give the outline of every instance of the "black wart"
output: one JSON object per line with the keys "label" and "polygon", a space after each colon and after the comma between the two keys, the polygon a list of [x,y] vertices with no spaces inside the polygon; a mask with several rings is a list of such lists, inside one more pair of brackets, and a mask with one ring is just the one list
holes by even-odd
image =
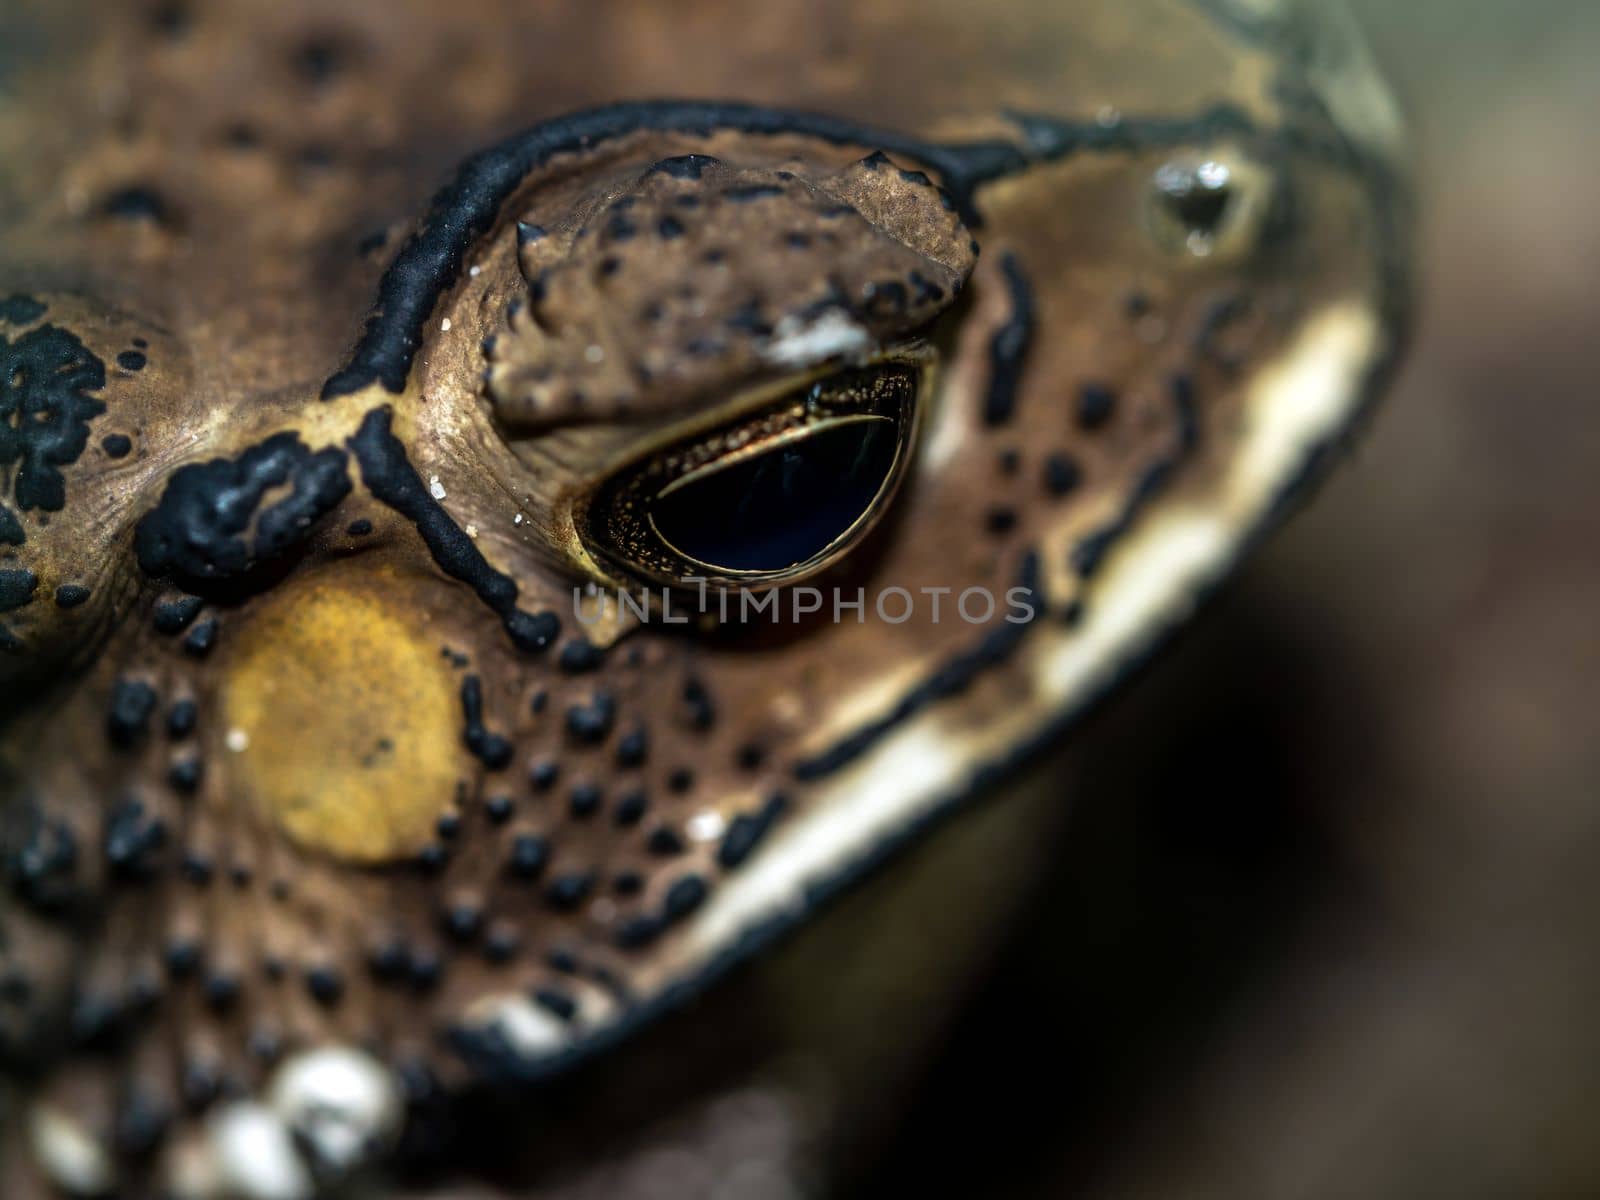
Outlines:
{"label": "black wart", "polygon": [[[90,421],[105,412],[105,403],[89,394],[105,387],[105,365],[69,331],[46,324],[11,342],[0,335],[0,466],[8,469],[7,489],[19,510],[59,511],[65,506],[66,488],[61,468],[77,461],[87,446]],[[24,537],[20,522],[12,511],[0,503],[0,543],[20,544]]]}

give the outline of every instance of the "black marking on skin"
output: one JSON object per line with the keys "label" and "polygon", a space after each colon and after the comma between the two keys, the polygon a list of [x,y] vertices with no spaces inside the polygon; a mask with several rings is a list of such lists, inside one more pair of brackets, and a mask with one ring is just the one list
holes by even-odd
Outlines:
{"label": "black marking on skin", "polygon": [[691,677],[684,683],[683,698],[688,710],[688,719],[690,727],[697,731],[708,731],[714,726],[716,719],[716,707],[711,695],[703,683],[697,678]]}
{"label": "black marking on skin", "polygon": [[238,1000],[242,990],[242,986],[238,975],[228,970],[218,970],[208,974],[202,984],[202,994],[207,1004],[214,1012],[223,1013],[231,1010]]}
{"label": "black marking on skin", "polygon": [[4,506],[0,506],[0,544],[19,545],[25,544],[26,536],[25,531],[18,517]]}
{"label": "black marking on skin", "polygon": [[158,603],[154,608],[153,623],[157,632],[169,636],[182,632],[190,626],[203,608],[204,602],[199,596],[186,596],[175,600]]}
{"label": "black marking on skin", "polygon": [[1219,105],[1197,116],[1185,117],[1124,118],[1108,124],[1097,120],[1069,121],[1042,115],[1012,111],[1005,114],[1021,131],[1026,148],[1033,161],[1055,161],[1080,152],[1136,151],[1212,141],[1230,136],[1247,137],[1257,133],[1255,124],[1243,111],[1231,105]]}
{"label": "black marking on skin", "polygon": [[774,793],[756,813],[737,814],[730,822],[717,852],[717,863],[725,869],[732,870],[743,864],[754,851],[773,825],[787,808],[788,800],[784,793]]}
{"label": "black marking on skin", "polygon": [[616,759],[618,766],[625,769],[639,767],[647,760],[649,751],[649,732],[641,726],[630,730],[619,739],[616,751]]}
{"label": "black marking on skin", "polygon": [[1000,268],[1009,292],[1011,310],[1008,319],[995,333],[989,346],[990,376],[983,412],[985,424],[992,427],[1007,423],[1013,418],[1024,363],[1033,338],[1036,315],[1032,287],[1016,256],[1008,251],[1001,257]]}
{"label": "black marking on skin", "polygon": [[340,41],[332,38],[319,37],[304,41],[291,56],[291,66],[300,79],[309,86],[322,87],[332,82],[348,66],[351,57],[350,48]]}
{"label": "black marking on skin", "polygon": [[505,737],[489,731],[483,724],[483,700],[481,679],[473,674],[462,681],[461,698],[465,721],[463,737],[465,746],[490,770],[500,770],[509,764],[513,754],[513,747]]}
{"label": "black marking on skin", "polygon": [[102,203],[101,210],[104,215],[119,219],[148,221],[161,227],[170,227],[174,222],[171,208],[161,193],[152,188],[139,185],[131,185],[109,193]]}
{"label": "black marking on skin", "polygon": [[1162,457],[1145,469],[1121,511],[1111,522],[1083,538],[1073,547],[1070,557],[1072,567],[1082,578],[1089,579],[1095,575],[1114,546],[1131,528],[1144,508],[1164,490],[1171,480],[1174,464],[1172,459]]}
{"label": "black marking on skin", "polygon": [[1240,293],[1223,297],[1210,305],[1206,311],[1195,337],[1194,347],[1198,356],[1215,364],[1226,374],[1235,374],[1241,365],[1237,358],[1226,353],[1221,342],[1229,328],[1249,315],[1252,305],[1248,295]]}
{"label": "black marking on skin", "polygon": [[[221,458],[182,467],[173,473],[158,505],[139,522],[134,539],[139,566],[151,577],[171,576],[190,583],[232,580],[291,548],[304,538],[316,521],[334,509],[352,489],[344,450],[334,447],[312,452],[293,431],[271,436],[232,459]],[[287,484],[293,487],[288,495],[263,508],[266,496]]]}
{"label": "black marking on skin", "polygon": [[616,712],[616,701],[607,691],[597,691],[587,703],[576,704],[569,707],[566,714],[566,728],[573,738],[582,743],[595,744],[604,740],[609,734],[613,726]]}
{"label": "black marking on skin", "polygon": [[215,617],[209,617],[192,628],[183,641],[182,646],[186,654],[196,658],[202,658],[209,654],[216,644],[220,621]]}
{"label": "black marking on skin", "polygon": [[169,768],[167,777],[170,787],[183,794],[191,794],[197,790],[200,782],[203,768],[202,761],[194,756],[175,761]]}
{"label": "black marking on skin", "polygon": [[688,154],[663,159],[654,164],[649,173],[665,174],[676,179],[688,181],[697,181],[702,178],[706,169],[720,164],[720,160],[712,156]]}
{"label": "black marking on skin", "polygon": [[614,932],[613,940],[620,948],[633,950],[642,949],[652,943],[672,924],[690,915],[701,906],[709,893],[708,885],[702,877],[691,874],[680,877],[669,886],[663,898],[660,912],[656,914],[637,914],[622,921]]}
{"label": "black marking on skin", "polygon": [[534,993],[534,1001],[551,1014],[564,1021],[569,1021],[575,1017],[577,1012],[577,1003],[565,992],[546,987],[537,989]]}
{"label": "black marking on skin", "polygon": [[113,745],[121,749],[132,748],[142,741],[147,732],[149,722],[158,702],[158,694],[150,684],[141,680],[123,679],[114,684],[107,712],[107,732]]}
{"label": "black marking on skin", "polygon": [[985,515],[985,528],[991,535],[1002,536],[1011,532],[1016,528],[1019,519],[1015,509],[1004,506],[990,508]]}
{"label": "black marking on skin", "polygon": [[503,965],[511,961],[520,949],[521,940],[515,929],[503,925],[492,928],[484,938],[482,951],[485,961],[493,965]]}
{"label": "black marking on skin", "polygon": [[448,907],[443,914],[441,924],[447,936],[459,943],[465,943],[476,939],[483,926],[483,910],[478,906],[469,902],[459,902]]}
{"label": "black marking on skin", "polygon": [[[435,199],[428,216],[395,257],[379,286],[378,298],[350,363],[326,382],[321,395],[328,400],[377,383],[393,394],[401,391],[422,338],[423,326],[441,294],[459,277],[468,247],[491,228],[502,205],[529,174],[557,156],[645,130],[704,137],[724,131],[761,135],[803,134],[836,145],[877,145],[922,162],[940,172],[967,224],[978,224],[971,194],[978,183],[1019,171],[1028,160],[1015,146],[1000,142],[942,145],[825,116],[749,105],[669,101],[629,103],[583,112],[537,126],[469,159]],[[696,178],[712,160],[688,154],[659,162],[652,169],[682,178]]]}
{"label": "black marking on skin", "polygon": [[[13,480],[13,497],[20,510],[59,511],[65,507],[66,487],[61,469],[77,461],[87,446],[90,422],[105,411],[104,403],[88,394],[106,386],[105,366],[72,332],[43,324],[11,342],[0,336],[0,467],[18,463]],[[14,518],[5,527],[8,541]]]}
{"label": "black marking on skin", "polygon": [[[902,696],[888,712],[868,722],[827,749],[796,764],[792,771],[797,780],[812,783],[853,763],[894,730],[932,704],[964,692],[982,673],[1011,659],[1033,622],[1005,623],[986,635],[973,649],[959,653]],[[1043,607],[1038,554],[1030,551],[1025,557],[1017,586],[1031,594],[1035,620]]]}
{"label": "black marking on skin", "polygon": [[560,632],[560,621],[552,612],[530,613],[516,608],[517,586],[512,578],[492,568],[469,536],[459,527],[429,491],[407,457],[403,444],[392,434],[392,409],[381,407],[369,411],[349,445],[360,466],[363,482],[373,496],[412,522],[441,570],[471,587],[481,600],[500,616],[513,643],[524,652],[545,650]]}
{"label": "black marking on skin", "polygon": [[140,1088],[134,1086],[125,1102],[120,1107],[114,1125],[112,1141],[116,1154],[125,1159],[146,1159],[153,1155],[164,1141],[172,1120],[172,1113],[169,1108]]}
{"label": "black marking on skin", "polygon": [[331,966],[319,965],[305,971],[304,981],[309,995],[320,1005],[330,1008],[336,1006],[342,998],[344,991],[344,982],[342,976],[337,969]]}
{"label": "black marking on skin", "polygon": [[26,832],[14,849],[9,847],[4,862],[5,875],[14,893],[23,902],[40,911],[54,911],[68,904],[74,895],[73,879],[77,864],[77,843],[71,827],[59,819],[47,817],[40,811],[37,804],[29,800],[23,806]]}
{"label": "black marking on skin", "polygon": [[547,791],[552,788],[559,777],[560,771],[559,763],[553,760],[545,759],[534,765],[530,772],[530,784],[535,791],[542,792]]}
{"label": "black marking on skin", "polygon": [[648,838],[647,847],[651,854],[662,857],[674,857],[683,854],[686,848],[682,837],[677,831],[668,826],[662,825],[653,830]]}
{"label": "black marking on skin", "polygon": [[114,459],[119,459],[127,456],[132,451],[132,442],[130,438],[121,434],[111,434],[102,439],[101,448],[108,457]]}
{"label": "black marking on skin", "polygon": [[1044,476],[1045,488],[1051,496],[1059,498],[1069,495],[1080,485],[1082,477],[1081,468],[1075,459],[1064,453],[1056,453],[1049,456],[1045,463]]}
{"label": "black marking on skin", "polygon": [[117,354],[117,365],[125,371],[134,372],[141,371],[147,364],[147,356],[142,352],[135,350],[128,350]]}
{"label": "black marking on skin", "polygon": [[126,879],[147,879],[155,870],[155,858],[166,844],[167,832],[164,822],[148,813],[140,800],[128,798],[119,802],[108,814],[103,837],[103,849],[108,865],[116,876]]}
{"label": "black marking on skin", "polygon": [[575,819],[586,819],[598,813],[604,795],[598,785],[590,782],[585,782],[574,786],[569,796],[569,811]]}
{"label": "black marking on skin", "polygon": [[783,189],[773,184],[752,184],[730,187],[722,193],[722,198],[732,203],[746,203],[765,198],[769,198],[784,195]]}
{"label": "black marking on skin", "polygon": [[354,537],[362,537],[372,534],[374,526],[370,520],[363,518],[351,522],[345,530],[348,535]]}
{"label": "black marking on skin", "polygon": [[1103,428],[1114,414],[1117,396],[1112,388],[1100,384],[1084,384],[1079,391],[1076,415],[1078,426],[1085,431],[1092,432]]}
{"label": "black marking on skin", "polygon": [[542,873],[550,857],[550,846],[547,838],[536,834],[521,834],[513,838],[506,866],[507,872],[517,879],[528,881],[537,879]]}
{"label": "black marking on skin", "polygon": [[619,798],[614,810],[614,821],[620,827],[630,827],[639,823],[647,811],[648,803],[647,793],[641,791],[633,791]]}
{"label": "black marking on skin", "polygon": [[14,294],[0,302],[0,322],[21,326],[31,324],[42,316],[47,310],[46,305],[29,296],[22,294]]}
{"label": "black marking on skin", "polygon": [[585,638],[577,637],[567,642],[562,648],[558,658],[558,666],[565,672],[571,674],[584,674],[598,669],[604,661],[604,655],[596,646]]}
{"label": "black marking on skin", "polygon": [[0,613],[15,611],[32,603],[38,584],[37,578],[31,571],[24,569],[7,568],[0,570]]}
{"label": "black marking on skin", "polygon": [[1117,516],[1101,528],[1085,536],[1072,548],[1070,563],[1081,578],[1089,579],[1096,573],[1113,547],[1133,526],[1144,509],[1162,493],[1171,482],[1183,460],[1197,447],[1199,439],[1198,416],[1192,382],[1189,377],[1179,375],[1171,381],[1171,391],[1176,429],[1175,448],[1145,468]]}
{"label": "black marking on skin", "polygon": [[63,584],[57,587],[55,594],[55,602],[58,608],[68,610],[76,608],[87,602],[91,595],[90,589],[86,586],[75,584]]}
{"label": "black marking on skin", "polygon": [[668,923],[680,920],[698,909],[708,894],[708,886],[702,877],[693,874],[680,877],[668,889],[663,902],[663,917]]}
{"label": "black marking on skin", "polygon": [[189,938],[182,938],[169,941],[163,952],[163,964],[169,976],[176,981],[191,978],[198,969],[202,959],[202,951],[198,942]]}
{"label": "black marking on skin", "polygon": [[194,700],[184,699],[173,704],[169,711],[167,721],[167,732],[169,737],[175,740],[186,738],[192,734],[196,728],[198,716],[198,706]]}
{"label": "black marking on skin", "polygon": [[544,892],[545,903],[550,907],[559,911],[570,911],[578,907],[593,889],[596,881],[594,872],[571,872],[556,876],[549,883]]}

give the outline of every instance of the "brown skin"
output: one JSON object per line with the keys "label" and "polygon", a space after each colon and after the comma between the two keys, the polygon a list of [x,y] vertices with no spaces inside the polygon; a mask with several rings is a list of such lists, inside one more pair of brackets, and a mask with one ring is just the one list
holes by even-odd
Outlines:
{"label": "brown skin", "polygon": [[[1122,604],[1081,548],[1115,525],[1116,570],[1162,558],[1141,540],[1168,510],[1219,514],[1230,553],[1244,545],[1302,464],[1278,461],[1256,492],[1238,482],[1281,375],[1314,331],[1356,312],[1370,334],[1339,346],[1339,431],[1397,338],[1395,198],[1381,96],[1335,28],[1305,25],[1317,53],[1300,61],[1190,3],[797,5],[423,3],[231,3],[182,16],[170,5],[26,3],[0,23],[27,60],[0,64],[15,100],[0,112],[0,297],[23,297],[0,331],[13,344],[49,329],[45,369],[73,354],[82,446],[57,456],[62,502],[36,496],[18,469],[4,500],[24,534],[4,550],[12,581],[3,838],[17,901],[0,913],[0,974],[26,983],[0,1010],[16,1105],[69,1110],[98,1145],[135,1104],[171,1118],[165,1142],[116,1164],[124,1188],[172,1177],[212,1093],[255,1094],[285,1055],[324,1044],[361,1046],[386,1065],[423,1064],[448,1091],[581,1047],[727,959],[741,937],[965,789],[973,771],[1012,754],[1095,688],[1056,689],[1039,665],[1079,644],[1110,675],[1172,616],[1131,616],[1123,633],[1093,634]],[[616,616],[585,632],[571,612],[574,584],[636,585],[653,574],[589,525],[596,490],[622,466],[756,414],[797,388],[890,359],[917,363],[920,425],[896,482],[819,581],[845,588],[1011,588],[1033,560],[1040,631],[828,773],[804,770],[998,630],[931,618],[681,628]],[[421,324],[409,372],[318,394],[345,364],[381,278],[452,164],[517,129],[594,105],[644,97],[728,98],[828,114],[938,144],[1001,144],[1018,161],[1003,177],[966,190],[911,146],[877,159],[873,137],[824,137],[802,121],[778,131],[636,132],[562,153],[515,182]],[[1033,875],[1025,831],[1050,815],[1049,797],[1006,807],[1012,821],[939,850],[931,886],[906,885],[883,911],[915,913],[961,878],[942,953],[890,957],[849,995],[900,1034],[859,1053],[849,1025],[745,1015],[729,1073],[641,1049],[639,1073],[694,1078],[680,1094],[713,1095],[789,1045],[812,1047],[853,1091],[863,1071],[887,1084],[931,1034],[975,955]],[[209,504],[272,447],[286,465],[244,503],[244,526],[194,556],[174,515],[203,463]],[[539,1018],[550,1042],[487,1062],[449,1034],[492,1028],[484,1006],[559,991],[576,1012]],[[556,613],[562,633],[531,638],[426,536],[433,520],[506,582],[523,617]],[[1061,155],[1014,113],[1145,133]],[[1152,181],[1228,168],[1222,212],[1185,206]],[[830,294],[848,299],[848,350],[795,355]],[[746,863],[724,857],[726,833],[783,793],[787,806]],[[754,1004],[786,1010],[807,981],[803,948],[774,964]],[[95,1006],[120,1015],[110,1051],[87,1052],[65,1018]],[[428,500],[399,504],[370,450],[387,445]],[[1003,369],[1015,371],[1014,413],[991,423],[983,410]],[[567,1157],[608,1153],[578,1102]],[[411,982],[397,987],[368,965],[397,945]],[[690,179],[651,166],[689,154],[719,160]],[[1218,129],[1197,119],[1225,102],[1242,122]],[[638,946],[630,920],[675,916]],[[776,891],[735,884],[763,863]],[[593,875],[569,904],[546,889]],[[643,791],[649,811],[630,821],[624,797]],[[16,1187],[38,1183],[24,1150]],[[911,298],[880,306],[886,280]]]}

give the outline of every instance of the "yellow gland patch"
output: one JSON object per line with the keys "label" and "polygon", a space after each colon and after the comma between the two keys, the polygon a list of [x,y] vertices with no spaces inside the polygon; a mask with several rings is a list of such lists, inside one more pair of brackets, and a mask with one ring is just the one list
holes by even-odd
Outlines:
{"label": "yellow gland patch", "polygon": [[404,584],[386,571],[365,571],[355,580],[336,570],[284,585],[237,631],[222,678],[222,756],[230,786],[301,847],[357,863],[377,864],[413,856],[434,837],[438,817],[448,809],[462,765],[459,702],[439,645],[404,606]]}

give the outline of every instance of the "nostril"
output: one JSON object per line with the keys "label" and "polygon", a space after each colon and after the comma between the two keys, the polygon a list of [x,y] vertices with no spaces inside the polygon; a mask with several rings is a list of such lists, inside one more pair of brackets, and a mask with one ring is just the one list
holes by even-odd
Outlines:
{"label": "nostril", "polygon": [[1196,259],[1234,259],[1252,252],[1260,241],[1276,188],[1273,171],[1234,152],[1220,151],[1212,153],[1190,152],[1174,158],[1160,166],[1150,179],[1147,224],[1156,243],[1169,254]]}

